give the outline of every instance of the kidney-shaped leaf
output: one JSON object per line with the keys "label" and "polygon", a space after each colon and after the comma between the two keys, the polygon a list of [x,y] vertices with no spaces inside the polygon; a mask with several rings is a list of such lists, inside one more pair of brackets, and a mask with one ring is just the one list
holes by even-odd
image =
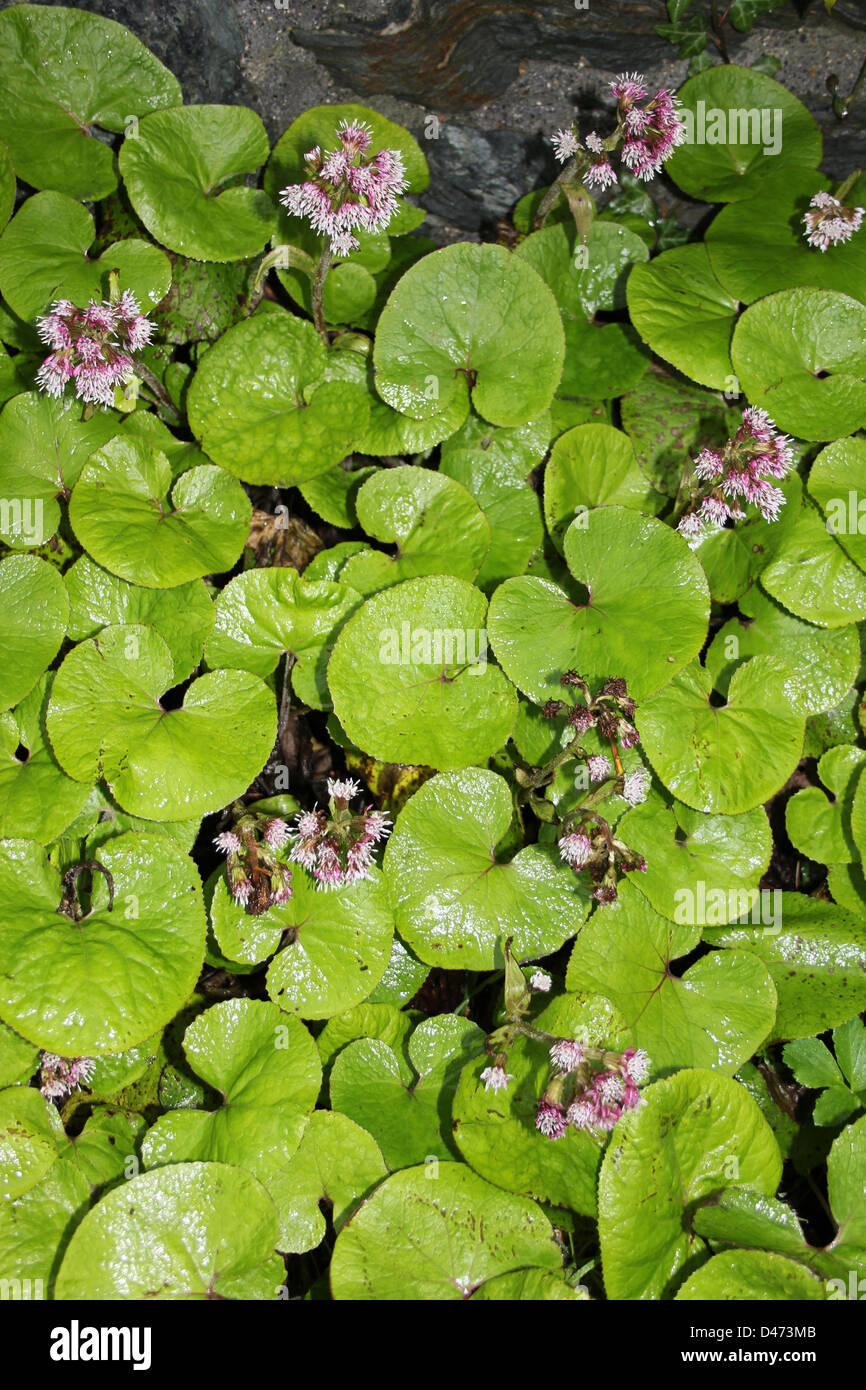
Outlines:
{"label": "kidney-shaped leaf", "polygon": [[0,710],[9,709],[26,696],[58,652],[65,634],[69,608],[67,597],[59,571],[45,560],[33,555],[13,555],[0,562],[0,652],[4,653],[0,674]]}

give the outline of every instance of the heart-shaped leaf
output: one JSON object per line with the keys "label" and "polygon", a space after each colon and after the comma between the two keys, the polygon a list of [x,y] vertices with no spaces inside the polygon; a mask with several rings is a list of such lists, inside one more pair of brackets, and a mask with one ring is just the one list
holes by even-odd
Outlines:
{"label": "heart-shaped leaf", "polygon": [[732,364],[749,403],[767,410],[779,428],[806,440],[832,440],[852,433],[866,422],[866,307],[853,297],[831,290],[806,288],[785,290],[768,296],[746,309],[736,325],[731,345]]}
{"label": "heart-shaped leaf", "polygon": [[425,1301],[464,1300],[489,1278],[529,1266],[551,1270],[560,1268],[560,1257],[548,1219],[536,1204],[491,1186],[462,1164],[439,1162],[437,1179],[431,1182],[425,1166],[406,1169],[391,1176],[376,1189],[338,1236],[331,1265],[332,1292],[336,1300],[386,1301],[403,1298],[410,1289],[414,1299]]}
{"label": "heart-shaped leaf", "polygon": [[587,600],[579,605],[553,584],[530,576],[507,580],[492,596],[489,619],[490,640],[499,663],[514,683],[538,704],[562,696],[561,675],[575,667],[587,679],[616,675],[627,679],[631,695],[640,700],[663,686],[701,649],[706,633],[709,596],[703,572],[683,539],[662,523],[625,508],[611,506],[578,515],[564,536],[564,550],[570,572],[588,592]]}
{"label": "heart-shaped leaf", "polygon": [[254,172],[268,159],[269,143],[259,115],[244,106],[178,106],[146,116],[124,142],[119,154],[119,165],[127,194],[135,211],[154,238],[173,251],[197,260],[222,262],[247,259],[261,250],[272,233],[276,212],[266,192],[243,185],[242,176]]}
{"label": "heart-shaped leaf", "polygon": [[174,588],[206,575],[230,570],[239,557],[249,532],[252,505],[238,482],[226,471],[209,464],[187,469],[174,484],[168,458],[146,440],[118,435],[90,458],[84,466],[70,498],[69,517],[76,536],[96,562],[128,582],[154,588]]}
{"label": "heart-shaped leaf", "polygon": [[165,710],[157,698],[175,682],[170,650],[153,627],[111,626],[71,650],[56,675],[47,718],[48,735],[59,762],[70,776],[89,783],[105,776],[119,805],[133,814],[156,820],[183,820],[223,806],[242,793],[266,763],[276,732],[276,712],[273,695],[259,678],[245,672],[222,670],[203,675],[188,688],[182,708]]}
{"label": "heart-shaped leaf", "polygon": [[0,649],[4,654],[4,664],[0,679],[0,711],[11,708],[27,695],[58,652],[66,630],[69,607],[63,582],[57,569],[44,560],[32,555],[12,555],[0,562]]}
{"label": "heart-shaped leaf", "polygon": [[315,1249],[325,1237],[327,1228],[319,1205],[326,1200],[331,1206],[331,1217],[335,1231],[339,1232],[360,1203],[388,1173],[378,1146],[372,1136],[342,1113],[315,1110],[309,1121],[299,1147],[282,1170],[286,1189],[285,1197],[278,1189],[277,1197],[281,1213],[281,1230],[278,1249],[300,1253]]}
{"label": "heart-shaped leaf", "polygon": [[849,559],[841,545],[829,531],[815,507],[804,501],[772,562],[761,573],[761,583],[768,593],[796,616],[824,627],[839,628],[866,616],[866,574]]}
{"label": "heart-shaped leaf", "polygon": [[205,355],[188,391],[189,423],[209,457],[246,481],[284,486],[309,480],[339,463],[352,449],[365,430],[369,416],[368,389],[359,382],[326,380],[327,353],[313,326],[280,310],[254,316],[227,332]]}
{"label": "heart-shaped leaf", "polygon": [[781,1176],[781,1156],[771,1129],[744,1088],[729,1078],[703,1070],[686,1070],[643,1090],[644,1106],[620,1122],[603,1160],[599,1184],[599,1231],[605,1285],[609,1299],[657,1299],[671,1296],[685,1271],[706,1260],[710,1249],[692,1230],[690,1216],[696,1202],[738,1181],[772,1197]]}
{"label": "heart-shaped leaf", "polygon": [[632,231],[614,221],[594,221],[585,241],[578,241],[576,229],[562,224],[549,225],[527,237],[517,246],[516,255],[533,267],[553,292],[564,319],[591,319],[600,311],[622,309],[626,303],[626,285],[632,265],[649,259],[649,251],[644,241]]}
{"label": "heart-shaped leaf", "polygon": [[544,511],[547,527],[555,544],[561,547],[563,534],[579,512],[608,505],[625,507],[647,513],[656,513],[665,501],[648,483],[637,463],[633,446],[629,436],[607,424],[585,424],[566,431],[553,444],[544,475]]}
{"label": "heart-shaped leaf", "polygon": [[452,768],[482,762],[504,743],[512,729],[517,705],[515,691],[499,669],[486,661],[486,601],[479,591],[456,577],[436,575],[406,581],[371,597],[341,630],[329,663],[328,680],[337,716],[350,739],[367,753],[384,761]]}
{"label": "heart-shaped leaf", "polygon": [[417,791],[398,817],[383,858],[400,935],[423,961],[446,968],[485,970],[502,963],[502,939],[511,935],[515,955],[521,959],[549,954],[575,933],[585,918],[590,903],[585,886],[562,861],[554,845],[528,845],[506,860],[497,860],[496,850],[508,830],[512,815],[511,796],[506,781],[494,772],[474,768],[433,778]]}
{"label": "heart-shaped leaf", "polygon": [[731,374],[730,342],[737,311],[737,302],[721,285],[713,272],[706,248],[702,245],[687,245],[664,252],[648,265],[637,265],[628,280],[628,306],[632,322],[651,349],[691,378],[706,386],[721,390],[729,386]]}
{"label": "heart-shaped leaf", "polygon": [[555,300],[535,270],[500,247],[464,243],[440,248],[406,271],[391,294],[378,322],[374,352],[377,391],[390,406],[419,419],[439,412],[453,397],[458,372],[467,375],[476,412],[495,425],[518,426],[536,418],[548,408],[560,379],[564,352],[563,330]]}
{"label": "heart-shaped leaf", "polygon": [[36,188],[54,188],[80,199],[102,199],[117,185],[111,146],[92,136],[91,125],[116,133],[129,127],[131,120],[157,108],[178,106],[183,99],[178,81],[128,29],[110,19],[72,8],[24,4],[11,9],[0,18],[0,137],[9,147],[18,175]]}
{"label": "heart-shaped leaf", "polygon": [[40,1281],[42,1297],[52,1299],[57,1270],[75,1227],[88,1209],[92,1192],[87,1180],[71,1162],[57,1159],[39,1182],[16,1199],[0,1203],[0,1260],[7,1277],[20,1280],[22,1284],[22,1297],[27,1297],[28,1279],[33,1298],[39,1297]]}
{"label": "heart-shaped leaf", "polygon": [[765,801],[784,784],[800,760],[804,733],[804,717],[793,709],[790,693],[791,674],[789,668],[772,656],[754,656],[737,668],[731,680],[726,705],[719,709],[711,703],[712,676],[696,662],[679,673],[668,686],[641,706],[639,718],[642,743],[652,766],[670,792],[696,810],[727,815],[743,814]]}
{"label": "heart-shaped leaf", "polygon": [[272,1254],[278,1235],[277,1210],[264,1188],[250,1173],[225,1163],[195,1163],[174,1164],[138,1176],[107,1193],[85,1218],[73,1236],[57,1278],[56,1297],[60,1300],[143,1300],[200,1301],[204,1299],[268,1300],[277,1298],[284,1278],[283,1262]]}
{"label": "heart-shaped leaf", "polygon": [[43,192],[28,199],[0,237],[0,291],[18,316],[27,321],[47,311],[51,301],[63,298],[83,306],[88,300],[108,297],[110,272],[115,271],[122,289],[131,291],[141,303],[145,314],[163,298],[171,282],[171,264],[166,254],[142,239],[121,240],[108,247],[98,260],[90,260],[87,253],[96,232],[91,214],[76,201],[59,192]]}
{"label": "heart-shaped leaf", "polygon": [[759,193],[766,179],[773,179],[772,188],[785,190],[792,170],[816,168],[821,161],[822,141],[819,127],[804,105],[782,85],[749,68],[724,63],[692,77],[677,92],[687,124],[687,139],[666,162],[665,171],[688,195],[712,202],[738,202]]}
{"label": "heart-shaped leaf", "polygon": [[776,1011],[776,992],[768,970],[745,950],[726,956],[722,951],[705,956],[678,976],[672,970],[673,962],[691,953],[701,937],[700,925],[677,925],[659,915],[637,890],[627,883],[621,887],[617,904],[595,913],[581,931],[569,963],[567,982],[569,989],[598,993],[609,999],[626,1021],[633,1045],[647,1050],[655,1074],[666,1074],[681,1067],[700,1067],[732,1073],[758,1048],[772,1030]]}
{"label": "heart-shaped leaf", "polygon": [[844,744],[828,750],[819,761],[818,772],[822,782],[832,793],[832,801],[818,786],[807,787],[791,796],[785,807],[786,829],[794,847],[806,857],[830,865],[850,863],[858,858],[851,827],[852,806],[866,756],[864,750]]}
{"label": "heart-shaped leaf", "polygon": [[27,1039],[66,1058],[119,1051],[139,1043],[170,1020],[188,996],[197,978],[204,947],[205,921],[198,873],[189,858],[163,838],[129,833],[102,846],[98,860],[113,878],[114,900],[111,908],[105,875],[94,872],[90,910],[78,921],[58,910],[61,902],[61,876],[32,841],[6,840],[0,848],[3,929],[0,935],[0,1015]]}
{"label": "heart-shaped leaf", "polygon": [[44,732],[44,719],[51,682],[51,675],[45,674],[15,710],[0,715],[0,838],[29,838],[45,845],[60,835],[83,810],[91,788],[66,776],[54,757]]}

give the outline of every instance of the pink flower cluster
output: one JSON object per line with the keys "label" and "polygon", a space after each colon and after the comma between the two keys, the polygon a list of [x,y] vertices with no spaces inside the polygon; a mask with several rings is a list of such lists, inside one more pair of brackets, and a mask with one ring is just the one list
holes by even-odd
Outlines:
{"label": "pink flower cluster", "polygon": [[360,784],[351,779],[344,781],[328,779],[328,792],[331,804],[330,815],[319,807],[298,815],[295,829],[300,838],[289,856],[312,873],[321,889],[337,889],[368,877],[372,861],[372,847],[388,833],[391,823],[389,818],[371,806],[360,813],[349,812],[348,802],[361,792]]}
{"label": "pink flower cluster", "polygon": [[619,182],[610,160],[610,153],[621,144],[619,151],[622,164],[641,180],[648,181],[659,173],[664,163],[686,136],[685,126],[678,112],[679,100],[671,93],[663,88],[648,101],[646,79],[638,73],[620,75],[609,86],[618,100],[618,125],[615,136],[605,141],[594,131],[587,135],[584,150],[573,128],[559,130],[552,140],[555,156],[561,164],[583,152],[588,156],[589,164],[582,178],[586,186],[603,190]]}
{"label": "pink flower cluster", "polygon": [[824,252],[834,245],[847,242],[855,232],[860,229],[866,209],[861,207],[849,208],[843,205],[840,200],[825,191],[820,191],[812,197],[809,210],[804,214],[805,236],[808,243]]}
{"label": "pink flower cluster", "polygon": [[[536,1128],[545,1137],[556,1139],[563,1137],[569,1127],[598,1134],[612,1130],[623,1114],[644,1104],[639,1088],[649,1074],[649,1060],[646,1051],[628,1048],[611,1067],[596,1073],[573,1097],[567,1106],[547,1095],[539,1102],[536,1113]],[[583,1049],[581,1044],[564,1040],[551,1047],[551,1055],[556,1066],[563,1072],[576,1070],[583,1061]]]}
{"label": "pink flower cluster", "polygon": [[281,191],[280,200],[292,215],[307,219],[316,233],[329,237],[332,256],[345,256],[358,247],[357,230],[385,230],[397,208],[397,195],[408,186],[402,157],[397,150],[385,149],[371,157],[367,156],[373,139],[372,129],[363,122],[343,120],[337,133],[339,144],[335,150],[323,153],[318,145],[304,155],[309,178],[303,183],[289,186]]}
{"label": "pink flower cluster", "polygon": [[774,423],[763,409],[750,406],[743,410],[743,422],[734,440],[728,440],[724,450],[703,449],[694,461],[694,475],[706,490],[706,495],[681,518],[677,528],[687,539],[696,539],[722,527],[727,520],[739,521],[745,518],[739,499],[757,506],[766,522],[776,521],[785,502],[784,492],[769,479],[781,480],[789,473],[793,459],[790,439],[776,432]]}
{"label": "pink flower cluster", "polygon": [[292,895],[291,873],[288,866],[278,861],[274,853],[290,839],[290,829],[281,817],[272,817],[263,823],[253,813],[242,817],[233,830],[220,833],[214,839],[214,846],[227,856],[227,880],[234,899],[254,916],[290,901]]}
{"label": "pink flower cluster", "polygon": [[40,367],[36,377],[37,386],[57,399],[63,394],[67,383],[72,382],[77,395],[85,402],[109,407],[113,406],[115,387],[128,381],[135,374],[135,364],[131,355],[142,350],[151,340],[156,327],[140,310],[138,302],[130,291],[125,291],[117,301],[93,301],[83,310],[67,300],[58,300],[52,306],[50,314],[37,318],[37,330],[41,340],[53,350]]}
{"label": "pink flower cluster", "polygon": [[41,1056],[40,1066],[41,1092],[47,1099],[62,1099],[81,1087],[89,1083],[95,1069],[95,1062],[88,1057],[65,1058],[53,1053],[45,1051]]}

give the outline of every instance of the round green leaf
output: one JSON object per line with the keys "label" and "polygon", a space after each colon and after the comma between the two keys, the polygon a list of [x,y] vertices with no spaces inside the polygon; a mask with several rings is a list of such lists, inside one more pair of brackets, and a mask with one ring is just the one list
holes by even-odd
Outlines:
{"label": "round green leaf", "polygon": [[57,1300],[143,1300],[198,1301],[216,1298],[247,1301],[276,1299],[284,1276],[283,1262],[272,1255],[278,1233],[277,1211],[263,1187],[250,1173],[223,1163],[184,1163],[141,1174],[107,1193],[86,1216],[72,1238],[56,1282]]}
{"label": "round green leaf", "polygon": [[0,710],[10,709],[27,695],[58,652],[65,633],[68,616],[68,602],[59,571],[43,559],[29,555],[12,555],[0,562],[0,650],[5,655],[0,677]]}
{"label": "round green leaf", "polygon": [[394,1051],[382,1039],[365,1039],[352,1042],[340,1051],[331,1070],[329,1087],[332,1106],[366,1129],[374,1137],[391,1171],[434,1158],[448,1159],[454,1151],[451,1136],[450,1103],[467,1058],[481,1052],[485,1037],[479,1028],[468,1020],[451,1014],[422,1020],[407,1043],[412,1072],[406,1076]]}
{"label": "round green leaf", "polygon": [[818,769],[822,783],[831,790],[832,800],[818,787],[811,786],[795,793],[787,802],[785,808],[786,829],[795,848],[807,857],[829,865],[842,865],[857,860],[858,856],[854,841],[851,822],[853,806],[862,768],[866,759],[866,750],[843,744],[827,751],[820,759]]}
{"label": "round green leaf", "polygon": [[831,903],[794,893],[782,893],[781,920],[772,930],[732,927],[707,930],[704,937],[713,944],[754,953],[767,966],[775,982],[779,1003],[773,1040],[808,1037],[840,1025],[866,1006],[866,929],[862,924],[862,913],[855,916]]}
{"label": "round green leaf", "polygon": [[[841,291],[862,301],[866,292],[866,239],[854,236],[849,242],[830,247],[825,253],[809,245],[804,236],[803,216],[814,192],[828,188],[828,180],[819,173],[793,171],[783,190],[769,197],[765,193],[722,209],[707,230],[705,243],[713,271],[726,290],[744,305],[768,295],[795,286],[812,286]],[[849,206],[862,201],[863,183],[852,189]]]}
{"label": "round green leaf", "polygon": [[164,710],[157,697],[175,683],[170,649],[153,627],[111,626],[72,649],[55,677],[47,719],[48,734],[56,756],[69,775],[88,782],[104,776],[122,809],[148,819],[178,821],[218,809],[243,793],[266,763],[277,731],[274,697],[260,679],[248,673],[226,670],[208,673],[191,684],[180,709]]}
{"label": "round green leaf", "polygon": [[13,1086],[0,1091],[0,1195],[3,1206],[36,1185],[56,1160],[65,1133],[57,1109],[36,1090],[25,1086]]}
{"label": "round green leaf", "polygon": [[46,844],[60,835],[83,810],[90,793],[90,786],[67,777],[54,757],[45,735],[44,720],[51,680],[46,673],[14,711],[0,714],[0,838],[24,837]]}
{"label": "round green leaf", "polygon": [[822,627],[835,628],[844,627],[866,615],[866,574],[850,560],[814,506],[805,501],[796,514],[795,523],[787,533],[776,555],[760,576],[761,585],[773,598],[798,617]]}
{"label": "round green leaf", "polygon": [[721,390],[729,386],[731,374],[730,343],[738,306],[736,301],[720,284],[714,273],[705,246],[697,244],[672,249],[655,258],[650,265],[636,265],[628,281],[628,306],[631,319],[644,341],[657,353],[691,378],[706,386]]}
{"label": "round green leaf", "polygon": [[456,376],[461,372],[469,378],[476,411],[493,424],[517,427],[537,417],[549,407],[561,375],[564,350],[562,325],[553,295],[529,266],[500,247],[464,243],[445,247],[423,258],[403,274],[379,318],[374,351],[377,391],[390,406],[416,418],[427,418],[447,405],[457,388]]}
{"label": "round green leaf", "polygon": [[102,846],[98,858],[114,880],[114,904],[111,911],[105,875],[94,872],[91,909],[79,923],[57,910],[61,901],[60,875],[31,841],[4,840],[0,857],[3,908],[0,938],[0,1015],[27,1040],[67,1058],[121,1051],[144,1040],[171,1019],[187,998],[197,978],[204,949],[205,924],[199,876],[190,859],[163,838],[129,833]]}
{"label": "round green leaf", "polygon": [[697,810],[732,816],[752,810],[780,789],[799,762],[804,738],[804,718],[792,708],[789,692],[791,674],[788,667],[773,657],[755,656],[738,667],[731,680],[726,706],[719,708],[710,703],[712,678],[708,670],[695,663],[685,669],[666,687],[640,707],[639,728],[645,753],[662,782],[677,798]]}
{"label": "round green leaf", "polygon": [[567,669],[577,668],[585,678],[620,676],[627,680],[630,692],[638,701],[660,688],[697,654],[705,640],[710,598],[702,570],[683,539],[663,523],[630,510],[611,506],[580,514],[565,534],[564,549],[570,572],[588,592],[588,600],[579,605],[553,584],[535,577],[519,577],[506,581],[492,596],[489,619],[490,640],[499,663],[516,685],[538,703],[563,696],[559,678]]}
{"label": "round green leaf", "polygon": [[128,128],[132,120],[158,108],[177,106],[183,99],[178,81],[127,28],[107,18],[72,8],[25,4],[12,7],[0,17],[0,137],[8,146],[19,177],[36,188],[56,188],[78,199],[98,199],[110,194],[117,184],[111,147],[91,134],[91,125],[116,133]]}
{"label": "round green leaf", "polygon": [[462,426],[443,445],[440,452],[440,467],[442,471],[462,482],[475,493],[470,477],[476,476],[485,464],[501,478],[513,484],[524,483],[530,474],[544,459],[553,431],[550,415],[544,415],[525,425],[510,429],[492,426],[472,411]]}
{"label": "round green leaf", "polygon": [[[711,920],[720,925],[740,915],[745,894],[753,893],[770,863],[772,839],[766,814],[760,806],[743,815],[705,815],[677,802],[670,806],[653,793],[644,803],[627,812],[618,823],[617,835],[632,849],[643,855],[647,865],[646,873],[635,874],[630,881],[650,902],[657,912],[675,922],[701,921],[701,917],[684,916],[683,907],[692,901],[697,909],[699,892],[717,915]],[[729,905],[721,910],[722,899]]]}
{"label": "round green leaf", "polygon": [[624,308],[626,303],[625,287],[632,265],[649,259],[649,250],[641,238],[620,224],[610,221],[594,221],[585,242],[578,242],[576,228],[562,224],[549,225],[525,238],[518,246],[515,254],[532,266],[553,292],[564,319],[592,319],[598,312]]}
{"label": "round green leaf", "polygon": [[566,431],[554,441],[544,474],[544,514],[547,527],[555,544],[561,549],[563,535],[579,511],[611,505],[652,513],[657,512],[664,500],[650,485],[638,466],[631,440],[626,434],[606,424],[585,424]]}
{"label": "round green leaf", "polygon": [[698,960],[679,977],[672,970],[673,962],[691,953],[701,937],[699,925],[677,925],[659,915],[642,895],[628,883],[621,886],[617,903],[594,913],[579,935],[568,967],[568,988],[603,994],[622,1015],[630,1031],[632,1044],[647,1050],[655,1075],[694,1065],[732,1073],[758,1048],[773,1028],[777,994],[767,969],[746,951],[733,953],[715,952]]}
{"label": "round green leaf", "polygon": [[514,955],[523,959],[549,954],[575,933],[586,917],[589,901],[585,885],[562,860],[555,845],[527,845],[507,860],[498,859],[495,851],[510,827],[512,808],[508,783],[497,774],[477,767],[435,777],[417,791],[399,815],[383,857],[399,934],[423,961],[446,968],[488,970],[501,963],[503,937],[512,935]]}
{"label": "round green leaf", "polygon": [[[462,484],[474,497],[487,519],[491,538],[489,550],[475,582],[486,592],[506,578],[523,572],[544,538],[538,496],[520,474],[522,470],[521,456],[529,460],[534,424],[514,430],[497,430],[472,416],[473,430],[487,431],[480,438],[490,437],[486,447],[471,448],[469,433],[460,432],[466,442],[453,450],[443,445],[439,472]],[[495,435],[503,436],[498,447],[493,439]],[[516,455],[509,452],[512,438]],[[546,447],[546,437],[540,452]],[[527,470],[533,466],[530,460]]]}
{"label": "round green leaf", "polygon": [[331,1265],[332,1292],[336,1300],[387,1301],[406,1299],[442,1301],[466,1299],[489,1278],[529,1266],[552,1270],[560,1268],[560,1257],[548,1219],[533,1202],[495,1189],[462,1164],[439,1163],[437,1180],[431,1182],[425,1166],[403,1170],[382,1183],[338,1236]]}
{"label": "round green leaf", "polygon": [[339,463],[350,452],[366,428],[369,410],[367,386],[354,382],[324,380],[327,363],[326,350],[312,325],[279,310],[254,316],[227,332],[205,355],[188,391],[189,423],[209,457],[249,483],[287,485],[308,481]]}
{"label": "round green leaf", "polygon": [[66,298],[83,306],[90,298],[103,299],[109,294],[109,273],[116,270],[121,288],[131,290],[147,314],[165,295],[171,282],[171,263],[163,251],[140,239],[121,240],[108,247],[98,260],[90,260],[87,253],[95,234],[94,219],[81,204],[59,192],[42,192],[27,200],[0,237],[0,291],[18,316],[27,321],[47,311],[52,300]]}
{"label": "round green leaf", "polygon": [[320,1206],[323,1200],[330,1204],[334,1228],[338,1233],[358,1205],[388,1173],[378,1146],[373,1137],[343,1114],[318,1110],[312,1114],[297,1151],[283,1168],[286,1192],[277,1192],[281,1216],[281,1230],[278,1249],[299,1254],[315,1249],[325,1237],[327,1228]]}
{"label": "round green leaf", "polygon": [[452,768],[483,762],[507,740],[518,707],[515,692],[500,670],[486,660],[486,601],[479,591],[459,578],[436,575],[406,581],[371,597],[341,630],[329,663],[328,680],[337,716],[350,740],[372,756],[386,761]]}
{"label": "round green leaf", "polygon": [[221,262],[247,259],[262,250],[273,230],[276,212],[266,192],[242,185],[241,176],[254,172],[268,159],[269,143],[259,115],[244,106],[203,105],[179,107],[147,116],[122,144],[118,165],[133,209],[155,239],[173,251],[196,260]]}
{"label": "round green leaf", "polygon": [[127,581],[151,588],[173,588],[209,574],[230,570],[237,561],[249,533],[252,505],[237,480],[224,470],[209,464],[186,470],[172,486],[172,472],[166,456],[144,439],[118,436],[93,455],[83,468],[69,502],[70,522],[77,537],[96,562]]}
{"label": "round green leaf", "polygon": [[378,471],[368,478],[357,493],[356,508],[360,525],[373,539],[397,545],[394,557],[373,549],[350,557],[340,574],[343,581],[364,595],[411,578],[431,574],[452,574],[470,582],[475,579],[487,554],[491,537],[490,526],[474,498],[460,483],[432,470],[407,465]]}
{"label": "round green leaf", "polygon": [[786,290],[770,295],[746,309],[736,325],[731,345],[733,368],[750,403],[767,410],[781,429],[806,440],[832,440],[852,433],[866,422],[866,306],[847,295],[831,290],[807,288]]}
{"label": "round green leaf", "polygon": [[821,1280],[793,1260],[772,1252],[740,1249],[717,1254],[687,1279],[676,1294],[677,1301],[822,1301],[827,1297]]}
{"label": "round green leaf", "polygon": [[321,1087],[321,1065],[315,1043],[299,1020],[287,1019],[275,1005],[254,999],[229,999],[209,1007],[194,1020],[184,1035],[184,1052],[192,1071],[222,1095],[222,1104],[215,1110],[179,1108],[162,1115],[148,1131],[141,1152],[147,1168],[197,1160],[231,1163],[254,1174],[270,1192],[270,1175],[297,1149]]}
{"label": "round green leaf", "polygon": [[611,1300],[670,1298],[683,1272],[709,1256],[707,1245],[692,1230],[690,1217],[695,1204],[737,1181],[769,1196],[775,1193],[781,1174],[781,1158],[773,1132],[744,1088],[729,1078],[703,1070],[686,1070],[644,1089],[645,1105],[619,1123],[603,1160],[599,1184],[599,1231],[605,1286]]}
{"label": "round green leaf", "polygon": [[90,1204],[91,1190],[87,1180],[70,1161],[55,1161],[41,1181],[18,1198],[0,1203],[0,1264],[6,1277],[20,1279],[25,1291],[29,1279],[33,1298],[52,1298],[57,1268],[74,1230]]}
{"label": "round green leaf", "polygon": [[271,998],[285,1011],[309,1019],[328,1018],[363,1001],[382,978],[390,958],[394,921],[384,880],[376,870],[365,880],[342,890],[323,894],[304,868],[292,866],[293,898],[281,907],[272,909],[268,915],[277,918],[290,937],[269,964],[266,987]]}
{"label": "round green leaf", "polygon": [[7,499],[7,507],[0,507],[0,539],[15,550],[44,545],[55,533],[61,517],[59,497],[74,485],[87,458],[110,439],[117,430],[117,420],[112,412],[100,410],[87,420],[82,418],[85,407],[74,396],[58,399],[28,391],[9,401],[0,415],[0,497]]}
{"label": "round green leaf", "polygon": [[774,187],[785,189],[791,169],[818,167],[822,153],[822,137],[816,122],[801,102],[780,84],[750,68],[728,64],[716,66],[689,79],[678,91],[683,115],[691,129],[690,138],[673,153],[664,170],[686,194],[711,202],[736,202],[758,193],[767,178],[774,180]]}
{"label": "round green leaf", "polygon": [[866,497],[866,440],[858,438],[839,439],[825,448],[817,456],[809,473],[808,490],[818,503],[826,519],[826,528],[861,569],[866,567],[866,508],[860,505]]}
{"label": "round green leaf", "polygon": [[67,634],[73,643],[92,636],[106,626],[117,624],[141,624],[153,626],[168,646],[172,658],[175,679],[178,683],[188,678],[201,659],[203,647],[214,622],[214,604],[203,580],[195,580],[171,589],[144,588],[120,578],[97,565],[87,555],[83,555],[63,574],[70,605],[70,613]]}
{"label": "round green leaf", "polygon": [[347,616],[357,608],[361,596],[344,582],[309,582],[293,568],[275,567],[249,570],[233,578],[216,598],[214,628],[205,648],[206,659],[211,668],[228,667],[250,671],[265,678],[275,669],[282,654],[287,652],[296,660],[292,668],[292,681],[301,698],[319,708],[329,707],[326,668],[336,637]]}

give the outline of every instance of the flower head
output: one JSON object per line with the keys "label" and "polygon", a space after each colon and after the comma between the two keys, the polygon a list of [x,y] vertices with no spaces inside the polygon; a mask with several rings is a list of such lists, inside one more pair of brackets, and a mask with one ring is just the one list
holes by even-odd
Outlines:
{"label": "flower head", "polygon": [[92,1078],[95,1068],[95,1060],[85,1057],[65,1058],[47,1051],[42,1053],[40,1063],[40,1088],[42,1095],[49,1099],[62,1099],[83,1085],[87,1085]]}
{"label": "flower head", "polygon": [[573,130],[560,129],[556,133],[552,141],[555,156],[560,163],[564,163],[575,155],[581,146]]}
{"label": "flower head", "polygon": [[577,870],[584,867],[593,856],[593,848],[592,843],[588,836],[582,833],[572,832],[561,838],[558,842],[561,858],[573,868]]}
{"label": "flower head", "polygon": [[371,806],[360,812],[351,812],[348,802],[361,791],[359,783],[352,779],[341,780],[329,779],[327,785],[331,808],[329,812],[317,808],[299,814],[294,828],[299,838],[289,857],[312,873],[321,889],[334,889],[351,884],[369,876],[374,846],[389,833],[391,821],[383,812]]}
{"label": "flower head", "polygon": [[480,1079],[484,1086],[485,1090],[491,1090],[497,1092],[507,1089],[508,1083],[514,1079],[513,1075],[507,1073],[504,1066],[496,1064],[488,1066],[482,1071]]}
{"label": "flower head", "polygon": [[307,179],[302,183],[288,186],[280,192],[280,200],[291,214],[307,220],[314,231],[329,238],[331,254],[341,258],[360,246],[356,232],[385,230],[398,208],[398,195],[408,186],[402,156],[398,150],[384,149],[373,156],[369,154],[373,139],[373,130],[365,122],[341,120],[337,133],[337,148],[323,153],[318,145],[305,155]]}
{"label": "flower head", "polygon": [[647,796],[647,788],[649,781],[649,777],[645,768],[639,767],[625,777],[622,792],[623,797],[631,806],[635,806],[645,801]]}
{"label": "flower head", "polygon": [[37,318],[37,331],[42,341],[53,349],[36,374],[37,387],[58,399],[68,383],[72,383],[78,397],[86,403],[113,407],[115,388],[127,382],[135,373],[135,364],[130,354],[138,352],[150,342],[156,325],[140,313],[136,298],[127,290],[115,301],[92,301],[83,310],[67,300],[58,300],[51,307],[50,314]]}
{"label": "flower head", "polygon": [[604,780],[612,771],[610,760],[605,755],[592,755],[587,760],[587,768],[589,776],[591,782],[598,782]]}
{"label": "flower head", "polygon": [[823,252],[835,245],[847,242],[855,232],[860,229],[866,208],[848,208],[828,192],[820,191],[812,197],[809,210],[804,214],[805,237],[809,244]]}
{"label": "flower head", "polygon": [[555,1066],[563,1073],[568,1073],[575,1070],[584,1060],[584,1047],[579,1041],[563,1039],[555,1043],[550,1049],[550,1056]]}
{"label": "flower head", "polygon": [[552,1140],[561,1139],[567,1130],[567,1123],[565,1113],[560,1105],[544,1099],[538,1103],[535,1124],[537,1130],[546,1137]]}
{"label": "flower head", "polygon": [[531,989],[538,992],[547,993],[550,991],[552,983],[552,977],[545,972],[537,969],[530,977],[529,984]]}

